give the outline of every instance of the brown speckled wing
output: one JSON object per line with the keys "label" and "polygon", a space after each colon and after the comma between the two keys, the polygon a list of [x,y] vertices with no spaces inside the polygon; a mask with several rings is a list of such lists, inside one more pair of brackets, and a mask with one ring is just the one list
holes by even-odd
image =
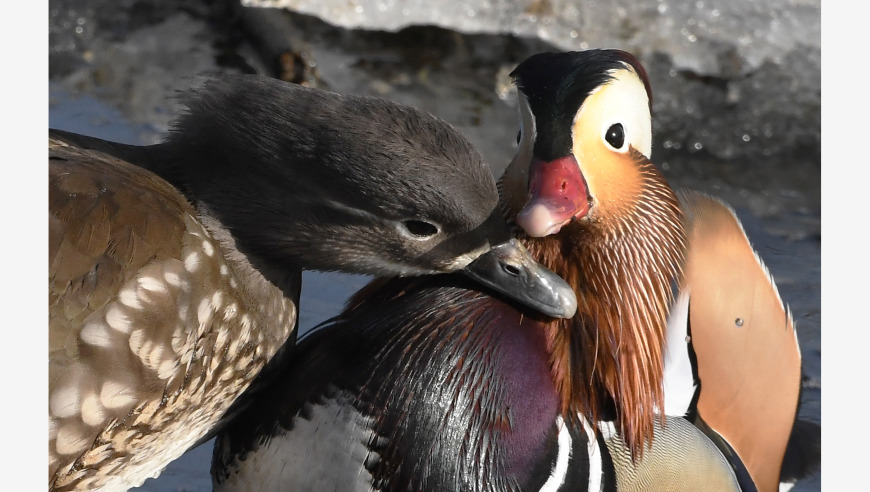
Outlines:
{"label": "brown speckled wing", "polygon": [[[143,370],[143,361],[129,348],[134,327],[143,327],[134,312],[146,302],[152,305],[160,303],[159,295],[140,295],[138,282],[147,266],[153,275],[159,272],[164,290],[167,286],[165,273],[172,273],[172,259],[180,257],[185,224],[181,217],[193,215],[194,210],[178,192],[151,173],[103,154],[83,150],[50,140],[49,154],[49,478],[59,488],[79,458],[94,459],[86,454],[102,431],[114,421],[124,420],[137,401],[149,399],[149,394],[161,393],[167,382]],[[164,313],[151,312],[151,326],[169,324]],[[172,309],[173,324],[177,323],[178,309]],[[121,285],[129,288],[123,297],[118,290]],[[148,286],[141,285],[144,294]]]}
{"label": "brown speckled wing", "polygon": [[[227,261],[224,246],[211,237],[193,208],[179,192],[154,174],[101,153],[78,149],[50,139],[49,154],[49,488],[55,490],[125,489],[139,484],[193,444],[209,430],[295,327],[296,305],[271,285],[250,290],[251,275],[239,274],[238,264]],[[262,333],[265,324],[272,332]]]}
{"label": "brown speckled wing", "polygon": [[112,300],[117,294],[117,286],[126,283],[151,261],[179,257],[185,226],[182,217],[196,213],[184,197],[164,181],[151,173],[104,154],[69,147],[55,141],[49,148],[49,300],[51,325],[50,340],[52,353],[66,351],[73,357],[78,353],[76,345],[65,341],[68,324],[81,325],[83,320]]}

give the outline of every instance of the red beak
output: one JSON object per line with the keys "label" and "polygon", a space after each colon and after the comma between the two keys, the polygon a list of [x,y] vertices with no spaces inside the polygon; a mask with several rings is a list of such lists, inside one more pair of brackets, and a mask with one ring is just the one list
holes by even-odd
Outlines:
{"label": "red beak", "polygon": [[530,166],[529,200],[515,220],[531,237],[542,237],[559,232],[560,228],[577,218],[583,218],[589,211],[588,190],[577,161],[572,154],[547,162],[534,158]]}

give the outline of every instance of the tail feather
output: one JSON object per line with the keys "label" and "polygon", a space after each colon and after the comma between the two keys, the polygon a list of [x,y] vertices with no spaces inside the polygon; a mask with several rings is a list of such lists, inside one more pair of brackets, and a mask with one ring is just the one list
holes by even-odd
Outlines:
{"label": "tail feather", "polygon": [[792,483],[807,477],[820,468],[821,452],[821,431],[820,424],[805,420],[796,420],[787,445],[780,476],[780,483]]}

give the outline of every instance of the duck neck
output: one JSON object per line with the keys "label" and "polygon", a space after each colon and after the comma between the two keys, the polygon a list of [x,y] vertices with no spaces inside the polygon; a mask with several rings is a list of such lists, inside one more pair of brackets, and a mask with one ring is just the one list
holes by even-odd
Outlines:
{"label": "duck neck", "polygon": [[213,138],[206,141],[180,134],[163,143],[148,148],[148,158],[138,164],[158,174],[182,192],[203,216],[211,218],[225,228],[232,239],[233,250],[247,258],[250,264],[273,284],[280,286],[284,284],[287,273],[301,270],[307,253],[313,246],[309,229],[301,219],[306,211],[301,179],[287,179],[294,173],[286,167],[292,162],[278,163],[274,157],[262,151],[255,137],[234,133],[223,138]]}
{"label": "duck neck", "polygon": [[[558,413],[558,399],[548,367],[547,340],[539,317],[526,315],[510,305],[473,289],[466,280],[444,276],[379,279],[353,296],[343,316],[353,321],[348,328],[365,332],[361,340],[330,334],[336,344],[352,342],[352,353],[362,355],[366,370],[356,371],[363,379],[360,400],[373,402],[371,413],[387,420],[378,432],[396,447],[378,451],[385,470],[402,461],[401,450],[413,449],[409,456],[417,456],[417,463],[402,463],[400,472],[406,485],[425,475],[429,488],[479,490],[482,483],[490,484],[488,489],[507,490],[527,481],[532,465],[546,448],[548,434]],[[437,443],[422,448],[419,443]],[[380,408],[393,409],[385,415]]]}
{"label": "duck neck", "polygon": [[302,268],[279,268],[257,256],[246,252],[240,248],[234,235],[220,220],[209,207],[206,203],[200,202],[196,206],[198,218],[206,229],[219,244],[224,257],[232,270],[236,273],[246,291],[255,299],[263,299],[284,298],[289,299],[298,305]]}
{"label": "duck neck", "polygon": [[560,396],[562,412],[568,420],[579,414],[597,420],[604,417],[612,403],[619,429],[634,457],[642,456],[642,444],[652,439],[655,413],[663,407],[663,364],[664,334],[668,310],[672,297],[672,284],[678,277],[682,262],[685,240],[680,211],[676,197],[659,172],[650,164],[640,171],[646,178],[631,206],[620,216],[581,220],[567,227],[558,235],[525,240],[527,247],[540,262],[564,278],[574,288],[578,298],[578,312],[573,319],[552,321],[546,327],[551,360],[551,371]]}

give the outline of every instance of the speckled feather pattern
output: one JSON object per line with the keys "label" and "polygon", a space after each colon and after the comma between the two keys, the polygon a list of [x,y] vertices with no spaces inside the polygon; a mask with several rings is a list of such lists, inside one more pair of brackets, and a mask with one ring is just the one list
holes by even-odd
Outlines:
{"label": "speckled feather pattern", "polygon": [[[388,275],[412,275],[459,270],[491,246],[509,238],[509,229],[497,210],[498,194],[492,175],[478,152],[456,129],[426,113],[380,99],[348,96],[296,86],[264,77],[222,75],[183,95],[187,107],[163,142],[150,146],[131,146],[58,131],[48,132],[69,144],[54,145],[52,163],[83,161],[61,191],[53,192],[50,242],[58,256],[50,258],[54,297],[50,394],[51,434],[50,481],[60,490],[111,485],[114,490],[140,484],[223,421],[222,415],[294,329],[302,268]],[[417,222],[437,232],[418,236],[408,224]],[[104,247],[98,242],[108,227],[113,235]],[[129,177],[110,182],[119,173]]]}
{"label": "speckled feather pattern", "polygon": [[169,185],[152,174],[108,156],[83,152],[55,141],[50,146],[50,197],[49,428],[49,485],[56,490],[121,490],[138,485],[155,472],[145,460],[173,460],[209,430],[295,327],[296,305],[273,286],[271,297],[254,300],[236,266],[223,258],[224,248],[201,223],[194,208]]}

